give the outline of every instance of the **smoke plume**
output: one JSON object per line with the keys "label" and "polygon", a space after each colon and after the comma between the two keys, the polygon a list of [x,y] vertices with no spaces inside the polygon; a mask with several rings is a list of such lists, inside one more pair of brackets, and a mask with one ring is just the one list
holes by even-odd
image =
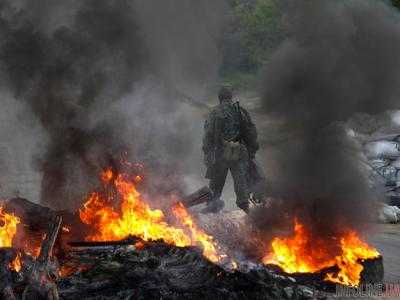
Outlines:
{"label": "smoke plume", "polygon": [[[224,1],[215,1],[215,4],[206,6],[195,1],[170,1],[164,4],[159,1],[109,1],[105,0],[59,1],[42,0],[38,1],[4,1],[0,2],[0,78],[3,91],[10,91],[14,98],[25,104],[31,113],[27,118],[38,120],[47,137],[44,141],[46,150],[37,158],[36,163],[43,175],[41,190],[41,202],[57,208],[76,208],[85,193],[94,185],[101,169],[112,164],[128,151],[135,160],[151,154],[155,165],[163,160],[158,153],[169,154],[174,152],[180,154],[180,160],[190,152],[193,139],[179,131],[186,127],[189,119],[182,111],[177,112],[177,91],[187,88],[186,92],[199,96],[200,90],[193,91],[193,83],[198,80],[205,86],[215,77],[218,61],[218,52],[215,38],[219,32],[226,7]],[[184,26],[189,19],[190,25]],[[164,146],[161,152],[159,145]]]}
{"label": "smoke plume", "polygon": [[280,45],[267,65],[264,86],[263,106],[266,113],[270,113],[284,121],[288,133],[284,141],[275,146],[277,169],[271,181],[271,191],[275,197],[283,199],[268,211],[260,212],[259,221],[265,226],[274,222],[273,215],[281,217],[289,212],[291,220],[294,213],[305,222],[313,222],[311,228],[321,231],[336,232],[345,226],[356,226],[368,220],[375,195],[370,191],[367,173],[362,162],[361,148],[347,132],[343,122],[356,113],[376,114],[399,107],[400,87],[400,19],[393,9],[380,1],[351,0],[351,1],[306,0],[302,1],[282,1],[282,7],[287,34],[286,40]]}

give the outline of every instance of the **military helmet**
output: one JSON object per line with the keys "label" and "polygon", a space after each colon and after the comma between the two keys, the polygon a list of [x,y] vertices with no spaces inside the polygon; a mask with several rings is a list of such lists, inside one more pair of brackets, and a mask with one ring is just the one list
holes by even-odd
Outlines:
{"label": "military helmet", "polygon": [[224,100],[228,100],[232,99],[233,95],[232,86],[227,84],[222,86],[221,87],[218,93],[218,97],[220,101]]}

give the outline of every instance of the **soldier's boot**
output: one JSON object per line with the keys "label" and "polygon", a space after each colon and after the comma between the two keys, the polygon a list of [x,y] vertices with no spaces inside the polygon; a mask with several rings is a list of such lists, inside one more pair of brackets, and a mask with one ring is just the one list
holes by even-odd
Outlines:
{"label": "soldier's boot", "polygon": [[247,214],[249,213],[249,204],[248,202],[244,202],[242,203],[238,203],[237,206],[241,209]]}
{"label": "soldier's boot", "polygon": [[225,204],[224,203],[221,199],[217,198],[219,199],[214,199],[208,202],[205,208],[201,210],[201,213],[205,214],[212,213],[217,213],[223,209]]}

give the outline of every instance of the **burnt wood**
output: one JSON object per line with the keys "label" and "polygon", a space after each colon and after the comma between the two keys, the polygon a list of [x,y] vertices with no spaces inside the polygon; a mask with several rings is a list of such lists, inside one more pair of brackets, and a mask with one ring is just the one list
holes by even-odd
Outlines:
{"label": "burnt wood", "polygon": [[81,247],[101,247],[116,246],[120,246],[133,245],[138,242],[142,242],[143,240],[139,238],[135,237],[130,237],[123,240],[117,241],[78,241],[68,242],[69,246],[78,248]]}
{"label": "burnt wood", "polygon": [[14,300],[16,298],[13,291],[13,286],[12,275],[10,270],[9,265],[12,261],[16,255],[16,251],[14,249],[10,248],[0,248],[0,299]]}
{"label": "burnt wood", "polygon": [[205,186],[190,194],[188,195],[183,198],[181,202],[187,207],[190,207],[198,205],[212,200],[212,193],[209,187]]}
{"label": "burnt wood", "polygon": [[49,228],[41,245],[40,253],[33,266],[32,271],[28,275],[28,283],[23,292],[22,297],[23,300],[38,299],[55,300],[59,299],[56,284],[50,280],[51,275],[51,271],[49,268],[52,251],[62,223],[62,217],[56,216],[49,225]]}

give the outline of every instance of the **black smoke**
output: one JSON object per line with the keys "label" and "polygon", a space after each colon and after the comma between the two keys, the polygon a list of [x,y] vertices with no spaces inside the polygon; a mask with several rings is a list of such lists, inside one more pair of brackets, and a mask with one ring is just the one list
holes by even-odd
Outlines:
{"label": "black smoke", "polygon": [[306,0],[281,2],[287,37],[275,52],[266,67],[263,101],[264,111],[284,121],[286,131],[281,138],[282,142],[274,146],[277,170],[271,179],[271,194],[280,199],[267,211],[259,212],[259,221],[264,226],[273,225],[276,220],[296,215],[305,222],[310,222],[314,230],[335,233],[348,226],[355,227],[370,220],[371,207],[376,197],[371,191],[360,147],[353,138],[349,136],[344,122],[356,113],[376,114],[400,107],[400,18],[394,10],[382,1],[351,0],[347,1]]}
{"label": "black smoke", "polygon": [[[177,102],[176,89],[191,88],[196,79],[204,83],[213,78],[213,68],[217,69],[218,55],[211,33],[217,35],[225,8],[223,0],[207,7],[191,0],[192,6],[186,1],[170,1],[168,6],[157,1],[99,0],[65,1],[61,0],[17,1],[0,0],[0,71],[1,87],[3,91],[11,91],[16,99],[26,104],[47,134],[46,151],[35,161],[43,175],[40,200],[45,204],[59,208],[76,208],[84,194],[95,184],[98,174],[102,168],[115,164],[124,153],[137,151],[135,159],[153,153],[152,160],[156,166],[160,158],[159,152],[179,154],[181,159],[188,154],[187,148],[193,143],[188,135],[178,131],[182,128],[187,128],[187,118],[183,117],[170,124],[169,119],[175,117]],[[186,28],[182,25],[189,20],[191,25]],[[160,151],[160,143],[166,147]]]}
{"label": "black smoke", "polygon": [[3,75],[3,83],[11,89],[17,99],[26,102],[49,136],[49,142],[46,152],[41,159],[40,166],[43,173],[42,200],[45,204],[57,206],[66,199],[66,184],[74,182],[74,168],[79,165],[81,176],[89,178],[89,183],[94,174],[107,164],[107,160],[118,154],[120,144],[114,131],[119,125],[111,127],[105,123],[91,127],[90,120],[92,106],[98,101],[111,102],[131,89],[132,82],[138,79],[145,65],[146,53],[142,39],[138,31],[134,12],[127,1],[98,1],[89,0],[80,2],[72,12],[73,16],[64,24],[44,24],[52,10],[47,1],[40,1],[44,10],[37,9],[32,12],[33,4],[28,2],[20,7],[13,5],[12,2],[1,1],[1,22],[0,33],[2,37],[0,52]]}

